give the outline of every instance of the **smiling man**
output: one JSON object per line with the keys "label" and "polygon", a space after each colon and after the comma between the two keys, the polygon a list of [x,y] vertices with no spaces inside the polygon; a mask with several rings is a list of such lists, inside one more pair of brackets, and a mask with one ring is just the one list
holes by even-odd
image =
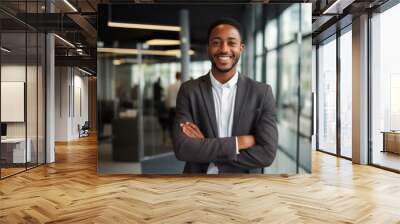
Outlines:
{"label": "smiling man", "polygon": [[245,46],[242,40],[242,34],[240,26],[236,21],[229,19],[221,19],[212,24],[208,31],[208,52],[212,67],[209,73],[195,80],[188,81],[182,84],[177,97],[176,116],[174,127],[173,140],[175,155],[179,160],[186,161],[183,173],[203,173],[212,174],[235,173],[262,173],[262,168],[269,166],[274,160],[277,148],[278,136],[276,124],[276,116],[275,103],[270,86],[264,83],[256,82],[237,72],[237,65]]}

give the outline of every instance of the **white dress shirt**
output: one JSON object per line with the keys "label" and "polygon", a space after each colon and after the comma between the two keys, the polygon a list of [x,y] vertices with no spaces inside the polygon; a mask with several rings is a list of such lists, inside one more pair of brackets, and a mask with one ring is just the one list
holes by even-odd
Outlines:
{"label": "white dress shirt", "polygon": [[[210,69],[210,76],[212,87],[212,91],[215,109],[216,119],[218,131],[218,137],[230,137],[232,134],[233,118],[234,114],[235,102],[236,94],[237,90],[238,72],[227,82],[223,84],[216,80],[212,74]],[[219,172],[218,167],[214,163],[210,163],[209,168],[208,166],[207,174],[218,174]],[[239,154],[238,145],[238,141],[236,136],[236,153]]]}

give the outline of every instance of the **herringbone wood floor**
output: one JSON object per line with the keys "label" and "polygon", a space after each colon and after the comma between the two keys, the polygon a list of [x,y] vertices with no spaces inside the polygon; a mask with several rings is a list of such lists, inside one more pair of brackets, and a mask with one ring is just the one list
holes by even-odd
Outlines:
{"label": "herringbone wood floor", "polygon": [[92,137],[67,144],[58,144],[56,148],[56,163],[40,167],[7,179],[0,181],[0,223],[179,223],[374,223],[400,223],[400,175],[367,166],[352,165],[350,161],[336,158],[316,151],[313,155],[313,174],[292,176],[232,176],[228,177],[134,176],[122,175],[118,176],[99,176],[96,172],[96,140]]}

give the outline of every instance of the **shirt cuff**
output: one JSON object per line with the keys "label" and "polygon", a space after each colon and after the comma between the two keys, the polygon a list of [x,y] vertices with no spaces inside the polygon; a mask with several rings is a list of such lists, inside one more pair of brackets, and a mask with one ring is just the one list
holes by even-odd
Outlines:
{"label": "shirt cuff", "polygon": [[235,137],[236,143],[236,154],[239,154],[239,150],[238,141],[238,137]]}

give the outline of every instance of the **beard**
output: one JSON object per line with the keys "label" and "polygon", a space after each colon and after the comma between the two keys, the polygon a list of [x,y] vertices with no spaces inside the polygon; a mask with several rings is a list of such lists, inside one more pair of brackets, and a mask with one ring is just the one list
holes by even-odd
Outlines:
{"label": "beard", "polygon": [[217,55],[213,56],[209,56],[209,60],[211,61],[212,65],[212,67],[216,69],[218,71],[222,73],[226,73],[230,71],[235,68],[240,58],[240,56],[234,58],[234,62],[232,64],[229,68],[220,68],[218,67],[216,61],[215,63],[214,57],[215,57],[219,56]]}

